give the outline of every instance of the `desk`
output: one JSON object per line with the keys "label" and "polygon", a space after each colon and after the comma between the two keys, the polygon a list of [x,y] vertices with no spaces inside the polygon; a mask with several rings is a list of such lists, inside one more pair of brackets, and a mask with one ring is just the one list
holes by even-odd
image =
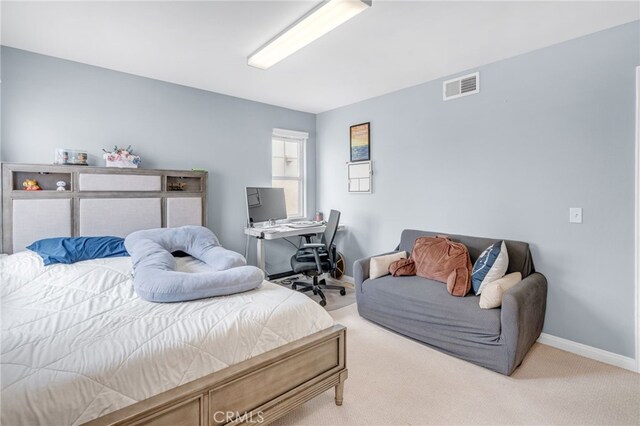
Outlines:
{"label": "desk", "polygon": [[[264,241],[299,236],[310,236],[322,233],[326,230],[326,225],[311,226],[302,228],[294,228],[284,225],[280,226],[264,228],[258,227],[245,228],[244,234],[256,238],[257,259],[258,267],[266,272],[266,266],[264,245]],[[338,232],[345,229],[345,225],[338,225]]]}

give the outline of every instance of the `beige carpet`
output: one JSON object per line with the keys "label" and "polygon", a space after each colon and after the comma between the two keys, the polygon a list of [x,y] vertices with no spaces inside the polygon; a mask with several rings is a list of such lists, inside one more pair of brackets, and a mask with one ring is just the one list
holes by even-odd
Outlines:
{"label": "beige carpet", "polygon": [[275,423],[279,425],[412,425],[435,424],[529,424],[562,424],[585,425],[640,424],[640,375],[536,343],[521,366],[510,378],[443,354],[386,330],[359,317],[355,304],[330,312],[336,320],[348,327],[347,341],[349,377],[345,384],[344,405],[340,407],[334,405],[332,390],[317,397]]}

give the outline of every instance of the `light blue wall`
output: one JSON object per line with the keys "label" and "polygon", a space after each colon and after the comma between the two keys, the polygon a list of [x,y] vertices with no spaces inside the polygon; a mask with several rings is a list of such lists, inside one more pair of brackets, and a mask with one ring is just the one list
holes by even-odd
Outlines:
{"label": "light blue wall", "polygon": [[[350,230],[340,241],[340,250],[346,254],[349,266],[357,258],[391,250],[397,245],[401,229],[408,228],[530,241],[536,268],[549,279],[548,306],[544,332],[626,356],[634,357],[634,202],[635,66],[640,65],[640,24],[636,22],[475,69],[480,71],[481,93],[443,103],[441,79],[317,115],[318,206],[321,210],[340,209]],[[371,121],[371,150],[374,167],[373,195],[347,194],[345,161],[349,160],[349,125]],[[570,206],[584,208],[584,224],[577,225],[568,222]]]}
{"label": "light blue wall", "polygon": [[[315,211],[315,115],[286,109],[45,56],[2,46],[2,146],[2,161],[38,163],[52,163],[55,148],[81,148],[89,151],[92,165],[103,165],[100,155],[102,148],[131,144],[142,157],[144,168],[190,169],[197,166],[209,170],[209,224],[224,245],[233,250],[244,252],[243,226],[246,220],[244,186],[271,186],[271,134],[273,127],[309,132],[307,167],[308,173],[308,210]],[[288,258],[294,250],[285,243],[269,243],[267,250],[270,273],[288,269]]]}
{"label": "light blue wall", "polygon": [[[143,155],[145,168],[206,168],[210,171],[209,223],[228,248],[243,251],[244,200],[241,192],[245,186],[270,184],[270,133],[276,127],[310,132],[308,165],[309,175],[309,211],[338,208],[350,230],[338,238],[349,264],[358,258],[394,248],[401,230],[408,227],[530,241],[537,269],[547,275],[550,284],[545,332],[627,356],[634,355],[633,223],[635,66],[640,65],[640,24],[636,22],[479,68],[482,93],[444,103],[441,99],[441,79],[316,116],[3,47],[1,52],[2,98],[1,158],[5,161],[49,163],[56,147],[85,148],[95,155],[114,144],[131,144]],[[368,195],[346,194],[346,168],[349,125],[367,121],[372,123],[372,158],[374,162],[374,194]],[[271,243],[267,249],[270,272],[285,270],[291,246]],[[584,207],[584,225],[568,224],[568,207]]]}

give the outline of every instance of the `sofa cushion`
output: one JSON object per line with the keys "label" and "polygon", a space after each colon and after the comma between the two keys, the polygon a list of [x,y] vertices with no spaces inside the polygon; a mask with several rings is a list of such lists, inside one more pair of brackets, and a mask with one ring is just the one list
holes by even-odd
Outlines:
{"label": "sofa cushion", "polygon": [[416,275],[416,267],[415,262],[411,259],[405,258],[392,262],[389,267],[389,273],[395,277],[404,276],[411,276]]}
{"label": "sofa cushion", "polygon": [[[501,239],[496,239],[477,237],[449,234],[441,232],[434,232],[408,229],[402,231],[400,244],[398,249],[411,253],[416,238],[424,236],[446,235],[453,241],[462,243],[467,247],[472,263],[476,261],[484,249],[495,242],[502,241]],[[528,243],[519,241],[504,240],[509,254],[509,265],[506,273],[521,272],[523,279],[532,274],[535,270]]]}
{"label": "sofa cushion", "polygon": [[416,239],[412,252],[411,258],[416,262],[416,275],[426,278],[446,283],[448,292],[455,296],[465,296],[469,291],[471,287],[471,272],[472,266],[467,248],[461,243],[454,242],[445,237],[421,237]]}
{"label": "sofa cushion", "polygon": [[385,309],[388,314],[393,316],[389,322],[407,325],[412,324],[422,324],[422,328],[429,328],[429,332],[450,343],[453,341],[494,342],[499,338],[501,330],[500,309],[486,310],[480,309],[477,298],[472,293],[464,297],[451,297],[446,288],[442,283],[415,276],[397,277],[385,276],[374,280],[366,280],[362,283],[361,290],[370,301]]}
{"label": "sofa cushion", "polygon": [[473,289],[476,295],[480,295],[484,287],[489,283],[502,278],[505,274],[509,264],[509,259],[507,250],[504,241],[500,241],[493,244],[486,248],[474,264],[471,277],[472,281]]}
{"label": "sofa cushion", "polygon": [[398,260],[407,258],[407,253],[403,251],[401,252],[376,257],[372,257],[370,263],[370,279],[375,279],[389,274],[389,266],[394,262]]}
{"label": "sofa cushion", "polygon": [[501,278],[486,285],[480,297],[479,306],[483,309],[489,309],[496,308],[501,306],[503,293],[520,282],[522,277],[520,272],[513,272],[515,273],[508,274]]}

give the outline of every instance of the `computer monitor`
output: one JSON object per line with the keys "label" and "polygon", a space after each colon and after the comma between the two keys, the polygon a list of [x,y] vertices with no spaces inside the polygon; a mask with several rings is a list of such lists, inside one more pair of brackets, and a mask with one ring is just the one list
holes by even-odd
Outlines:
{"label": "computer monitor", "polygon": [[246,187],[246,194],[248,221],[250,226],[254,223],[272,220],[281,220],[287,218],[287,214],[284,190],[283,188],[251,187]]}

